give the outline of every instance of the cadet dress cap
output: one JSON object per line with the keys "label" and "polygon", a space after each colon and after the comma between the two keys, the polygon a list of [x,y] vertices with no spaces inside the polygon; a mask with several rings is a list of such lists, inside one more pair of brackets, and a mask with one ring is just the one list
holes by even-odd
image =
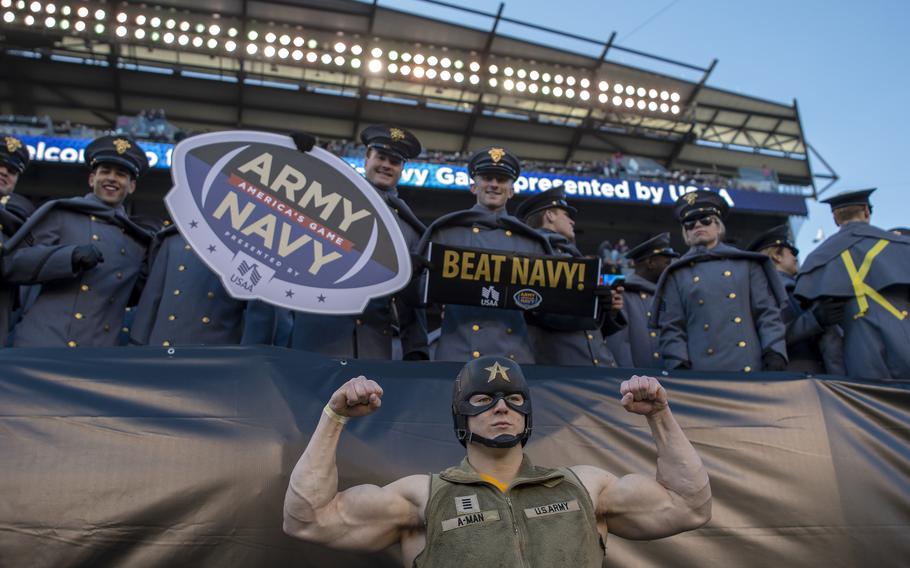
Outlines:
{"label": "cadet dress cap", "polygon": [[664,232],[648,239],[629,250],[624,256],[628,259],[638,262],[653,256],[661,255],[676,258],[680,256],[670,245],[670,233]]}
{"label": "cadet dress cap", "polygon": [[844,207],[855,205],[870,205],[869,196],[878,188],[870,188],[866,189],[845,191],[820,202],[830,205],[832,211]]}
{"label": "cadet dress cap", "polygon": [[722,219],[725,217],[729,210],[729,206],[725,200],[718,194],[714,192],[705,190],[699,190],[694,192],[684,194],[677,199],[674,208],[674,213],[677,219],[681,223],[691,219],[704,217],[711,215],[715,215]]}
{"label": "cadet dress cap", "polygon": [[104,163],[116,164],[126,168],[131,172],[134,178],[142,175],[149,167],[148,160],[143,149],[130,137],[121,135],[101,136],[92,141],[84,151],[85,161],[93,171],[97,165]]}
{"label": "cadet dress cap", "polygon": [[403,160],[415,159],[421,152],[422,148],[421,144],[415,135],[403,128],[385,124],[369,126],[362,131],[360,135],[361,142],[369,148],[374,148],[396,156]]}
{"label": "cadet dress cap", "polygon": [[576,208],[568,204],[566,200],[563,187],[555,187],[543,192],[540,192],[532,195],[522,202],[516,209],[515,216],[524,221],[533,214],[552,208],[559,208],[563,209],[574,219],[577,212]]}
{"label": "cadet dress cap", "polygon": [[469,174],[472,178],[479,174],[498,174],[505,175],[514,180],[519,176],[521,169],[520,159],[506,149],[499,147],[489,147],[476,152],[470,159],[468,165]]}
{"label": "cadet dress cap", "polygon": [[773,228],[760,235],[749,244],[748,251],[759,252],[769,247],[779,246],[788,247],[795,256],[800,253],[790,238],[790,231],[787,223]]}
{"label": "cadet dress cap", "polygon": [[[521,368],[516,362],[508,358],[499,356],[488,356],[475,359],[466,363],[457,375],[453,388],[452,413],[456,437],[464,447],[470,441],[474,441],[490,447],[499,448],[512,447],[520,443],[525,445],[531,433],[532,425],[530,390]],[[500,400],[504,400],[507,406],[525,417],[525,428],[519,435],[502,434],[492,439],[480,436],[471,432],[468,426],[468,417],[478,415],[496,406]],[[487,395],[491,398],[488,403],[481,405],[472,405],[469,399],[478,394]],[[521,394],[523,398],[522,404],[516,404],[507,398],[514,394]]]}
{"label": "cadet dress cap", "polygon": [[25,144],[16,137],[9,135],[2,135],[2,140],[0,140],[0,163],[1,163],[17,171],[19,174],[23,173],[28,165],[30,158],[28,150]]}

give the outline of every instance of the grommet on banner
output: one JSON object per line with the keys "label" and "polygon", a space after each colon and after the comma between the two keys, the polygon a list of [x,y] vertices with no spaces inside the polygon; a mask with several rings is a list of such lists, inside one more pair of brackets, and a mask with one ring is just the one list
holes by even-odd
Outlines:
{"label": "grommet on banner", "polygon": [[167,349],[167,354],[171,356],[173,356],[175,353],[175,349],[172,347]]}
{"label": "grommet on banner", "polygon": [[346,360],[341,360],[340,363],[342,366],[346,366],[348,363],[348,361]]}

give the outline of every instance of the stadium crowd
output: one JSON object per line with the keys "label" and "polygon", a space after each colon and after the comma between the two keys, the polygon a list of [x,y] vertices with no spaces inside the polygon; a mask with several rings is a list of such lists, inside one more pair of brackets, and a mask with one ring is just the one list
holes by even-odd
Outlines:
{"label": "stadium crowd", "polygon": [[[581,258],[574,241],[576,209],[558,188],[529,196],[511,215],[505,210],[523,163],[505,148],[478,149],[467,161],[476,202],[472,208],[447,214],[425,227],[398,194],[397,187],[405,162],[423,154],[419,140],[406,129],[377,124],[362,131],[366,176],[396,218],[412,255],[415,272],[404,291],[372,301],[361,315],[343,316],[293,312],[261,302],[234,300],[173,225],[151,226],[128,217],[122,204],[141,184],[149,163],[139,143],[124,134],[99,136],[85,150],[89,190],[84,196],[50,201],[37,210],[15,190],[19,176],[30,166],[28,149],[14,134],[3,135],[0,147],[0,211],[3,241],[0,331],[7,346],[18,347],[158,346],[248,344],[272,344],[348,358],[461,361],[494,355],[525,363],[748,372],[785,370],[879,378],[910,378],[909,266],[910,238],[871,226],[870,190],[848,192],[827,200],[840,230],[813,252],[800,270],[788,226],[773,228],[744,250],[725,244],[728,204],[717,193],[700,190],[682,195],[673,209],[688,250],[681,254],[672,249],[666,232],[629,247],[623,240],[602,246],[603,260],[630,273],[623,283],[598,288],[602,308],[597,318],[463,305],[421,305],[416,290],[425,270],[432,267],[427,256],[428,243]],[[441,328],[431,335],[426,310],[442,312]]]}

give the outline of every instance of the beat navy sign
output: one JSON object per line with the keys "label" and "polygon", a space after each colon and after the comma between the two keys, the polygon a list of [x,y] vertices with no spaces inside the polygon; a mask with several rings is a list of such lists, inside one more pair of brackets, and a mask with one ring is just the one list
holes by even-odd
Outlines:
{"label": "beat navy sign", "polygon": [[230,294],[241,299],[257,298],[289,309],[330,314],[360,314],[370,299],[395,292],[406,285],[412,272],[407,247],[396,220],[375,189],[342,160],[317,146],[305,153],[298,151],[290,137],[262,132],[234,131],[200,135],[184,140],[174,149],[172,175],[175,184],[164,200],[177,227],[199,256],[219,276]]}

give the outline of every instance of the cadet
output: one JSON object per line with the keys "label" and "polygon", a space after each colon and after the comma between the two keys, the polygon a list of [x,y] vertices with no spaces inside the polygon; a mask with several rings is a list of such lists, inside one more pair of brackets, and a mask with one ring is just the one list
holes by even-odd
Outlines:
{"label": "cadet", "polygon": [[633,376],[619,387],[624,409],[646,417],[657,449],[657,472],[655,478],[633,473],[620,478],[598,467],[583,465],[553,468],[535,466],[522,451],[532,431],[532,395],[519,365],[503,357],[485,357],[467,362],[455,380],[451,409],[456,436],[467,452],[461,464],[434,475],[421,474],[404,477],[385,486],[361,485],[339,492],[337,485],[336,449],[344,425],[353,417],[368,416],[380,407],[383,390],[377,383],[362,376],[350,380],[332,395],[306,448],[291,476],[284,503],[284,531],[291,536],[341,549],[372,552],[399,543],[404,567],[529,566],[592,568],[604,566],[607,531],[629,539],[655,539],[698,528],[711,517],[711,489],[705,467],[670,411],[666,390],[652,377]]}
{"label": "cadet", "polygon": [[831,206],[835,222],[841,228],[809,255],[798,275],[794,295],[802,301],[814,302],[829,299],[847,299],[845,312],[839,323],[844,333],[844,358],[847,376],[859,378],[878,378],[909,379],[910,373],[910,238],[870,225],[872,207],[868,200],[874,188],[843,193],[824,201]]}
{"label": "cadet", "polygon": [[[549,254],[552,250],[546,238],[506,212],[506,204],[513,195],[513,184],[520,172],[520,163],[517,157],[503,148],[491,147],[479,151],[470,158],[468,169],[472,179],[471,191],[477,199],[473,208],[447,214],[433,222],[424,235],[418,248],[425,255],[429,242],[478,249],[488,249],[529,254]],[[461,362],[487,355],[501,355],[522,363],[534,363],[523,311],[459,305],[446,305],[444,311],[441,332],[435,354],[435,360]]]}
{"label": "cadet", "polygon": [[[622,308],[622,296],[620,291],[603,288],[598,291],[602,301],[608,301],[612,304],[601,314],[609,323],[593,318],[583,318],[553,314],[542,314],[526,313],[536,363],[546,365],[586,365],[616,367],[616,360],[604,340],[602,325],[615,332],[624,327],[625,321],[615,319]],[[579,258],[583,256],[575,245],[574,220],[577,210],[566,201],[563,188],[558,187],[530,196],[516,208],[515,216],[542,234],[550,242],[555,254]]]}
{"label": "cadet", "polygon": [[652,301],[657,282],[671,261],[679,256],[670,245],[670,233],[662,233],[644,241],[628,251],[624,256],[634,262],[634,273],[626,278],[624,285],[622,312],[628,326],[606,338],[607,344],[615,355],[619,367],[652,368],[662,368],[658,343],[657,331],[648,327],[648,321],[652,314]]}
{"label": "cadet", "polygon": [[[396,295],[371,300],[362,314],[355,316],[337,316],[295,312],[291,343],[294,348],[340,357],[389,360],[393,358],[394,330],[399,331],[403,358],[407,360],[425,360],[429,358],[425,311],[418,308],[417,282],[413,282]],[[421,143],[412,133],[402,128],[386,125],[375,125],[362,130],[361,141],[368,147],[363,173],[395,215],[408,247],[412,253],[426,227],[398,195],[397,186],[406,160],[415,158],[421,153]]]}
{"label": "cadet", "polygon": [[[0,146],[0,241],[5,247],[7,241],[22,225],[35,210],[33,204],[27,198],[14,193],[19,177],[26,169],[30,160],[27,147],[16,137],[2,134]],[[0,282],[0,346],[5,346],[18,296],[18,287]]]}
{"label": "cadet", "polygon": [[272,344],[276,318],[276,309],[265,302],[237,300],[230,296],[224,288],[219,277],[202,262],[174,225],[169,225],[157,233],[152,243],[149,256],[149,277],[135,309],[130,335],[130,344],[160,346],[189,345]]}
{"label": "cadet", "polygon": [[136,180],[149,166],[144,152],[134,141],[124,136],[103,136],[93,141],[83,152],[91,171],[87,180],[93,191],[85,196],[51,201],[40,207],[8,243],[4,274],[9,281],[24,284],[41,284],[40,292],[25,310],[21,321],[14,330],[14,346],[31,347],[62,346],[116,346],[125,310],[140,280],[146,251],[152,235],[127,217],[122,203],[136,189]]}
{"label": "cadet", "polygon": [[787,351],[789,362],[785,370],[817,374],[822,373],[844,375],[844,371],[842,330],[837,324],[843,319],[845,299],[830,298],[815,304],[812,310],[805,310],[792,294],[796,284],[795,277],[799,267],[797,259],[799,252],[790,238],[789,226],[785,224],[773,228],[758,237],[749,245],[748,250],[767,255],[772,261],[788,295],[788,302],[782,311],[782,317],[787,329]]}
{"label": "cadet", "polygon": [[666,369],[685,368],[710,371],[734,371],[783,370],[786,365],[785,327],[781,318],[781,305],[786,302],[786,295],[769,258],[761,254],[744,251],[722,243],[726,229],[722,220],[730,208],[724,199],[715,192],[702,190],[683,195],[676,201],[675,214],[683,227],[683,237],[690,249],[666,269],[657,284],[650,326],[658,329],[660,352]]}

